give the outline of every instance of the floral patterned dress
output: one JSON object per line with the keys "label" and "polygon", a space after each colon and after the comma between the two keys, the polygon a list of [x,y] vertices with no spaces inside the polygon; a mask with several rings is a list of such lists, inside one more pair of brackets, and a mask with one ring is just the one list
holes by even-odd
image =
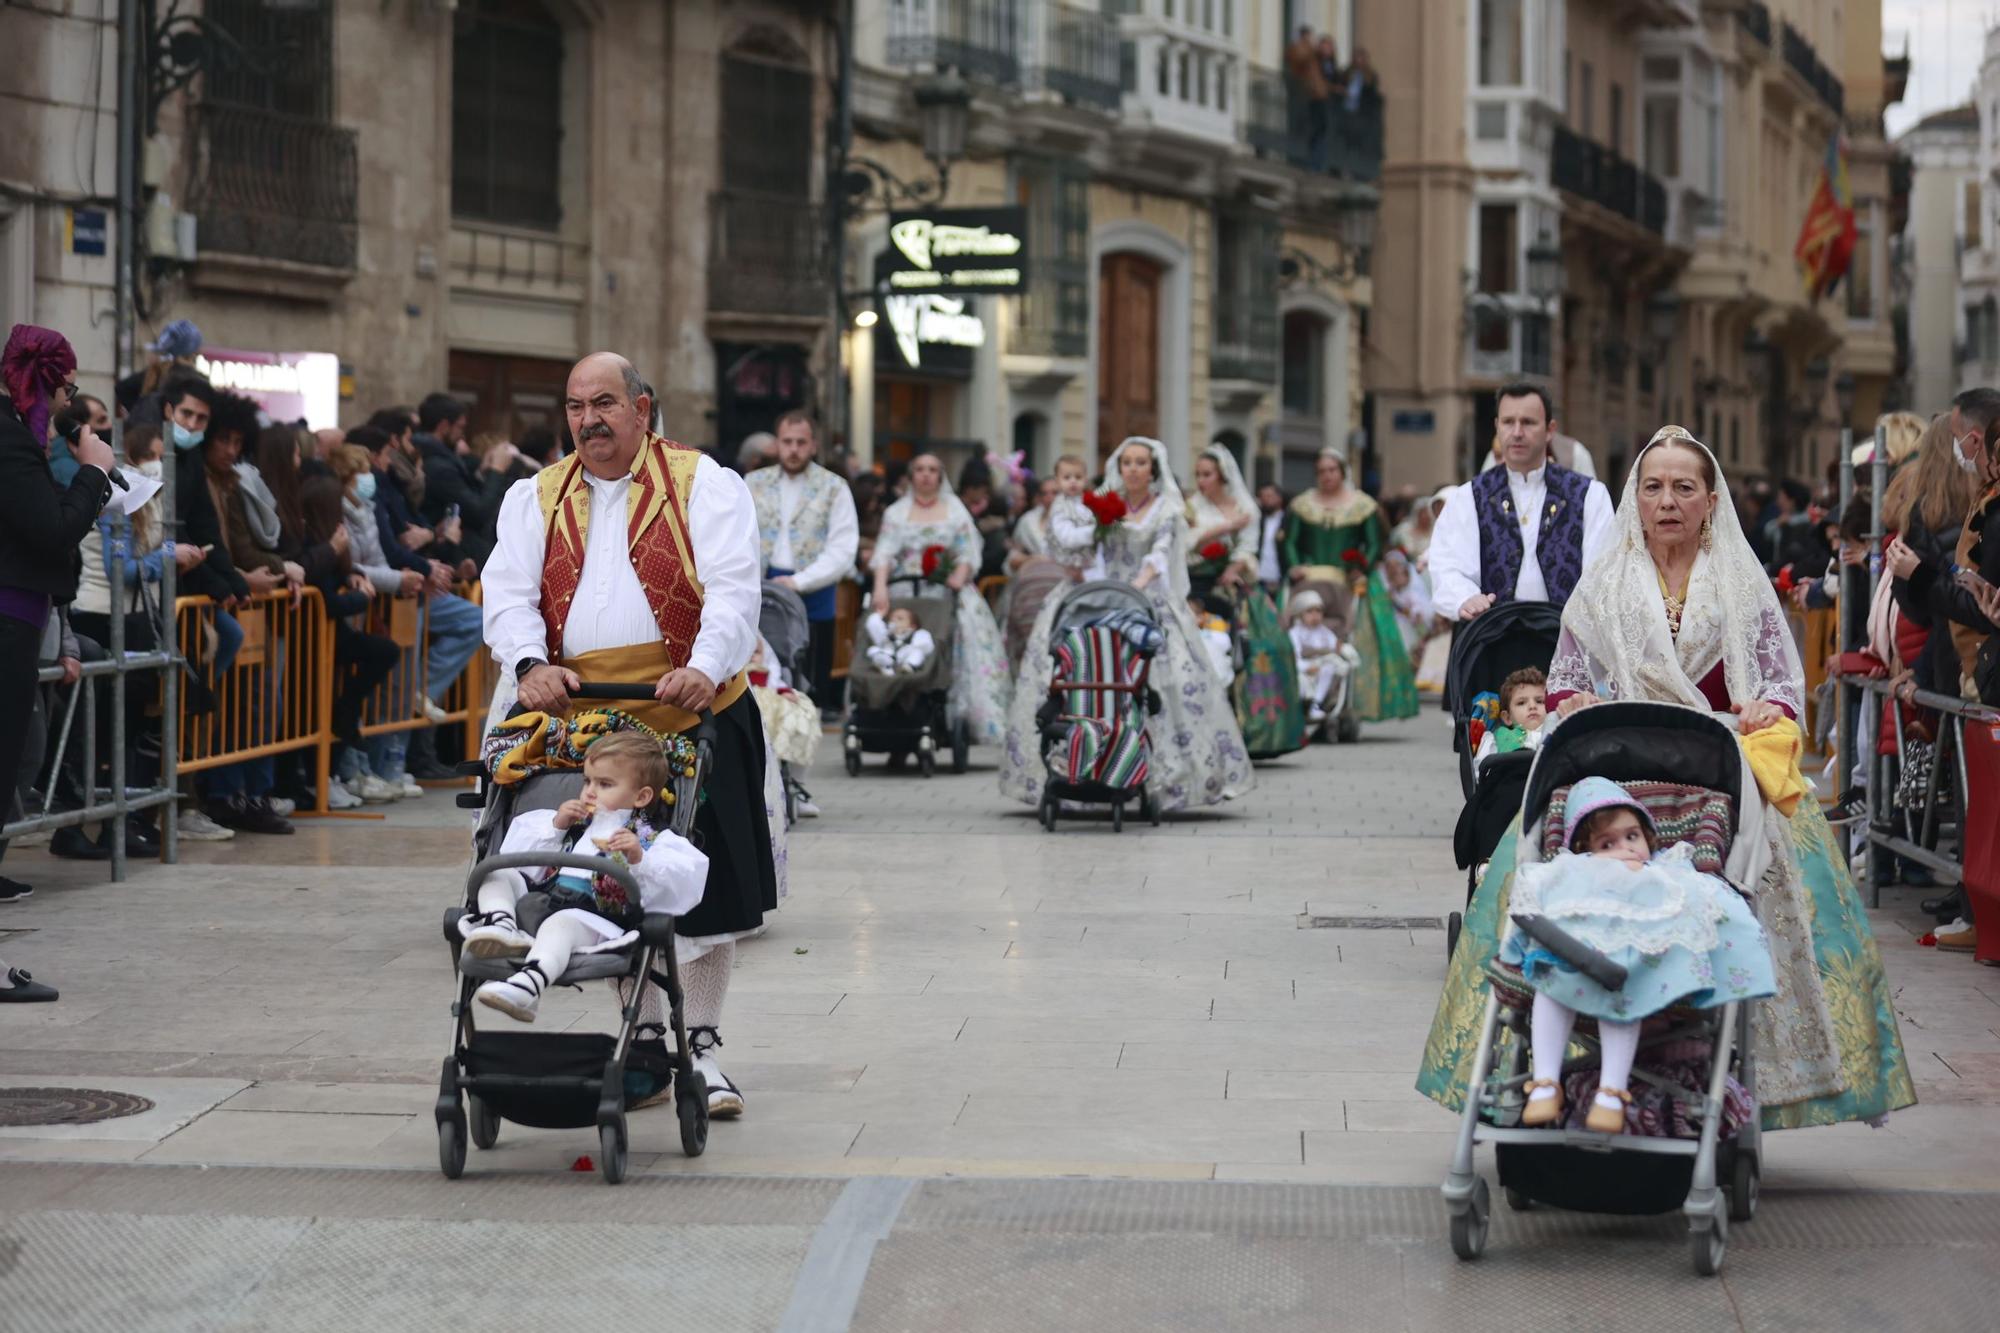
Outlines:
{"label": "floral patterned dress", "polygon": [[[1227,691],[1204,655],[1185,597],[1185,520],[1180,508],[1156,498],[1146,509],[1117,523],[1099,547],[1105,579],[1133,584],[1149,564],[1155,571],[1144,591],[1168,640],[1151,665],[1150,682],[1161,698],[1162,710],[1147,723],[1151,752],[1146,789],[1163,812],[1217,804],[1251,791],[1256,779]],[[1000,780],[1001,792],[1032,805],[1039,803],[1046,773],[1035,715],[1039,700],[1046,698],[1052,673],[1051,628],[1059,599],[1052,597],[1044,605],[1029,640],[1008,721]]]}
{"label": "floral patterned dress", "polygon": [[[946,701],[949,721],[967,720],[972,744],[1000,744],[1005,734],[1012,685],[999,626],[973,580],[958,591],[952,650],[952,677]],[[931,546],[947,547],[955,561],[978,570],[984,546],[969,511],[953,496],[946,495],[932,518],[918,519],[909,496],[898,500],[885,511],[872,562],[874,568],[887,570],[891,579],[920,578],[924,551]],[[926,595],[952,596],[947,588],[937,584],[926,589]]]}
{"label": "floral patterned dress", "polygon": [[[1275,604],[1257,582],[1257,541],[1260,525],[1254,522],[1219,540],[1229,547],[1222,559],[1204,559],[1200,550],[1189,551],[1190,581],[1196,592],[1206,591],[1234,563],[1245,572],[1237,588],[1236,626],[1244,645],[1243,666],[1230,691],[1241,733],[1250,753],[1261,760],[1301,749],[1306,742],[1305,712],[1300,700],[1296,655]],[[1189,525],[1194,532],[1212,531],[1232,517],[1199,491],[1188,499]]]}

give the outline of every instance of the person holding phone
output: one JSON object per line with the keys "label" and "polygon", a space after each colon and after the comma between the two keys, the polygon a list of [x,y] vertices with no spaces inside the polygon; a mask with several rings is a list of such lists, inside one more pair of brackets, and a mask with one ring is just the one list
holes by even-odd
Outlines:
{"label": "person holding phone", "polygon": [[[54,611],[74,598],[79,575],[81,543],[111,495],[112,450],[86,424],[71,447],[79,469],[66,487],[58,485],[50,468],[48,449],[50,416],[76,398],[76,354],[67,339],[53,329],[15,324],[0,354],[0,820],[12,819],[16,784],[37,687],[42,644]],[[0,1002],[56,998],[53,989],[35,984],[24,972],[0,964]],[[30,887],[0,876],[0,904],[31,895]]]}

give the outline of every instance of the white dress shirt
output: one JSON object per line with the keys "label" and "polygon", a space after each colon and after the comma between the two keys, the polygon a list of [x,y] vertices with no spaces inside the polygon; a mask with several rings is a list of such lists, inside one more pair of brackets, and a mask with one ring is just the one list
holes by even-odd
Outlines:
{"label": "white dress shirt", "polygon": [[[820,554],[810,565],[791,574],[796,591],[804,596],[833,584],[855,567],[859,538],[857,515],[850,488],[838,486],[828,516],[828,528]],[[805,498],[806,471],[793,475],[781,471],[777,483],[781,519],[772,541],[770,564],[774,569],[795,569],[791,532],[792,525]]]}
{"label": "white dress shirt", "polygon": [[[696,573],[704,591],[700,627],[686,663],[720,686],[746,666],[756,646],[761,596],[760,540],[753,500],[742,478],[703,455],[697,464],[685,507]],[[659,627],[631,560],[627,531],[628,475],[607,481],[583,471],[592,495],[584,564],[565,624],[561,654],[568,659],[589,651],[660,640]],[[546,534],[534,477],[515,482],[505,496],[497,523],[497,544],[483,572],[485,638],[502,670],[510,674],[521,658],[550,658],[540,600]]]}
{"label": "white dress shirt", "polygon": [[[1466,601],[1482,593],[1480,537],[1471,482],[1452,488],[1442,513],[1437,517],[1427,555],[1433,602],[1440,615],[1456,618]],[[1513,594],[1517,601],[1547,601],[1549,593],[1536,553],[1547,493],[1545,467],[1523,474],[1509,470],[1507,479],[1516,517],[1521,524],[1522,560]],[[1613,520],[1613,508],[1606,487],[1593,479],[1586,493],[1582,543],[1583,564],[1587,566],[1609,535]]]}

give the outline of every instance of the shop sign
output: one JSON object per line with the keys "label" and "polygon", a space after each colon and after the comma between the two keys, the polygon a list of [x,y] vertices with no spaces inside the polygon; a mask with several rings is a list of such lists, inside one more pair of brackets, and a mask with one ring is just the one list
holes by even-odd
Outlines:
{"label": "shop sign", "polygon": [[935,294],[909,294],[887,293],[881,298],[883,322],[906,369],[970,370],[970,351],[985,344],[985,325],[968,298]]}
{"label": "shop sign", "polygon": [[253,399],[275,423],[302,420],[312,429],[337,426],[340,395],[340,363],[336,354],[312,352],[256,352],[210,346],[196,357],[195,368],[216,387]]}
{"label": "shop sign", "polygon": [[1026,209],[1017,207],[935,210],[924,212],[891,212],[889,222],[889,245],[885,251],[888,289],[895,292],[1014,293],[1026,290]]}

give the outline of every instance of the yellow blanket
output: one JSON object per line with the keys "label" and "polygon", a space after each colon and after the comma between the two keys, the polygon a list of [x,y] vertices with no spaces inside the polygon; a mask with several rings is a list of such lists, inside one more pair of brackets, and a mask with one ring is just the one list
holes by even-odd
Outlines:
{"label": "yellow blanket", "polygon": [[1798,764],[1802,753],[1802,735],[1797,724],[1789,718],[1738,739],[1765,801],[1789,818],[1810,790]]}

